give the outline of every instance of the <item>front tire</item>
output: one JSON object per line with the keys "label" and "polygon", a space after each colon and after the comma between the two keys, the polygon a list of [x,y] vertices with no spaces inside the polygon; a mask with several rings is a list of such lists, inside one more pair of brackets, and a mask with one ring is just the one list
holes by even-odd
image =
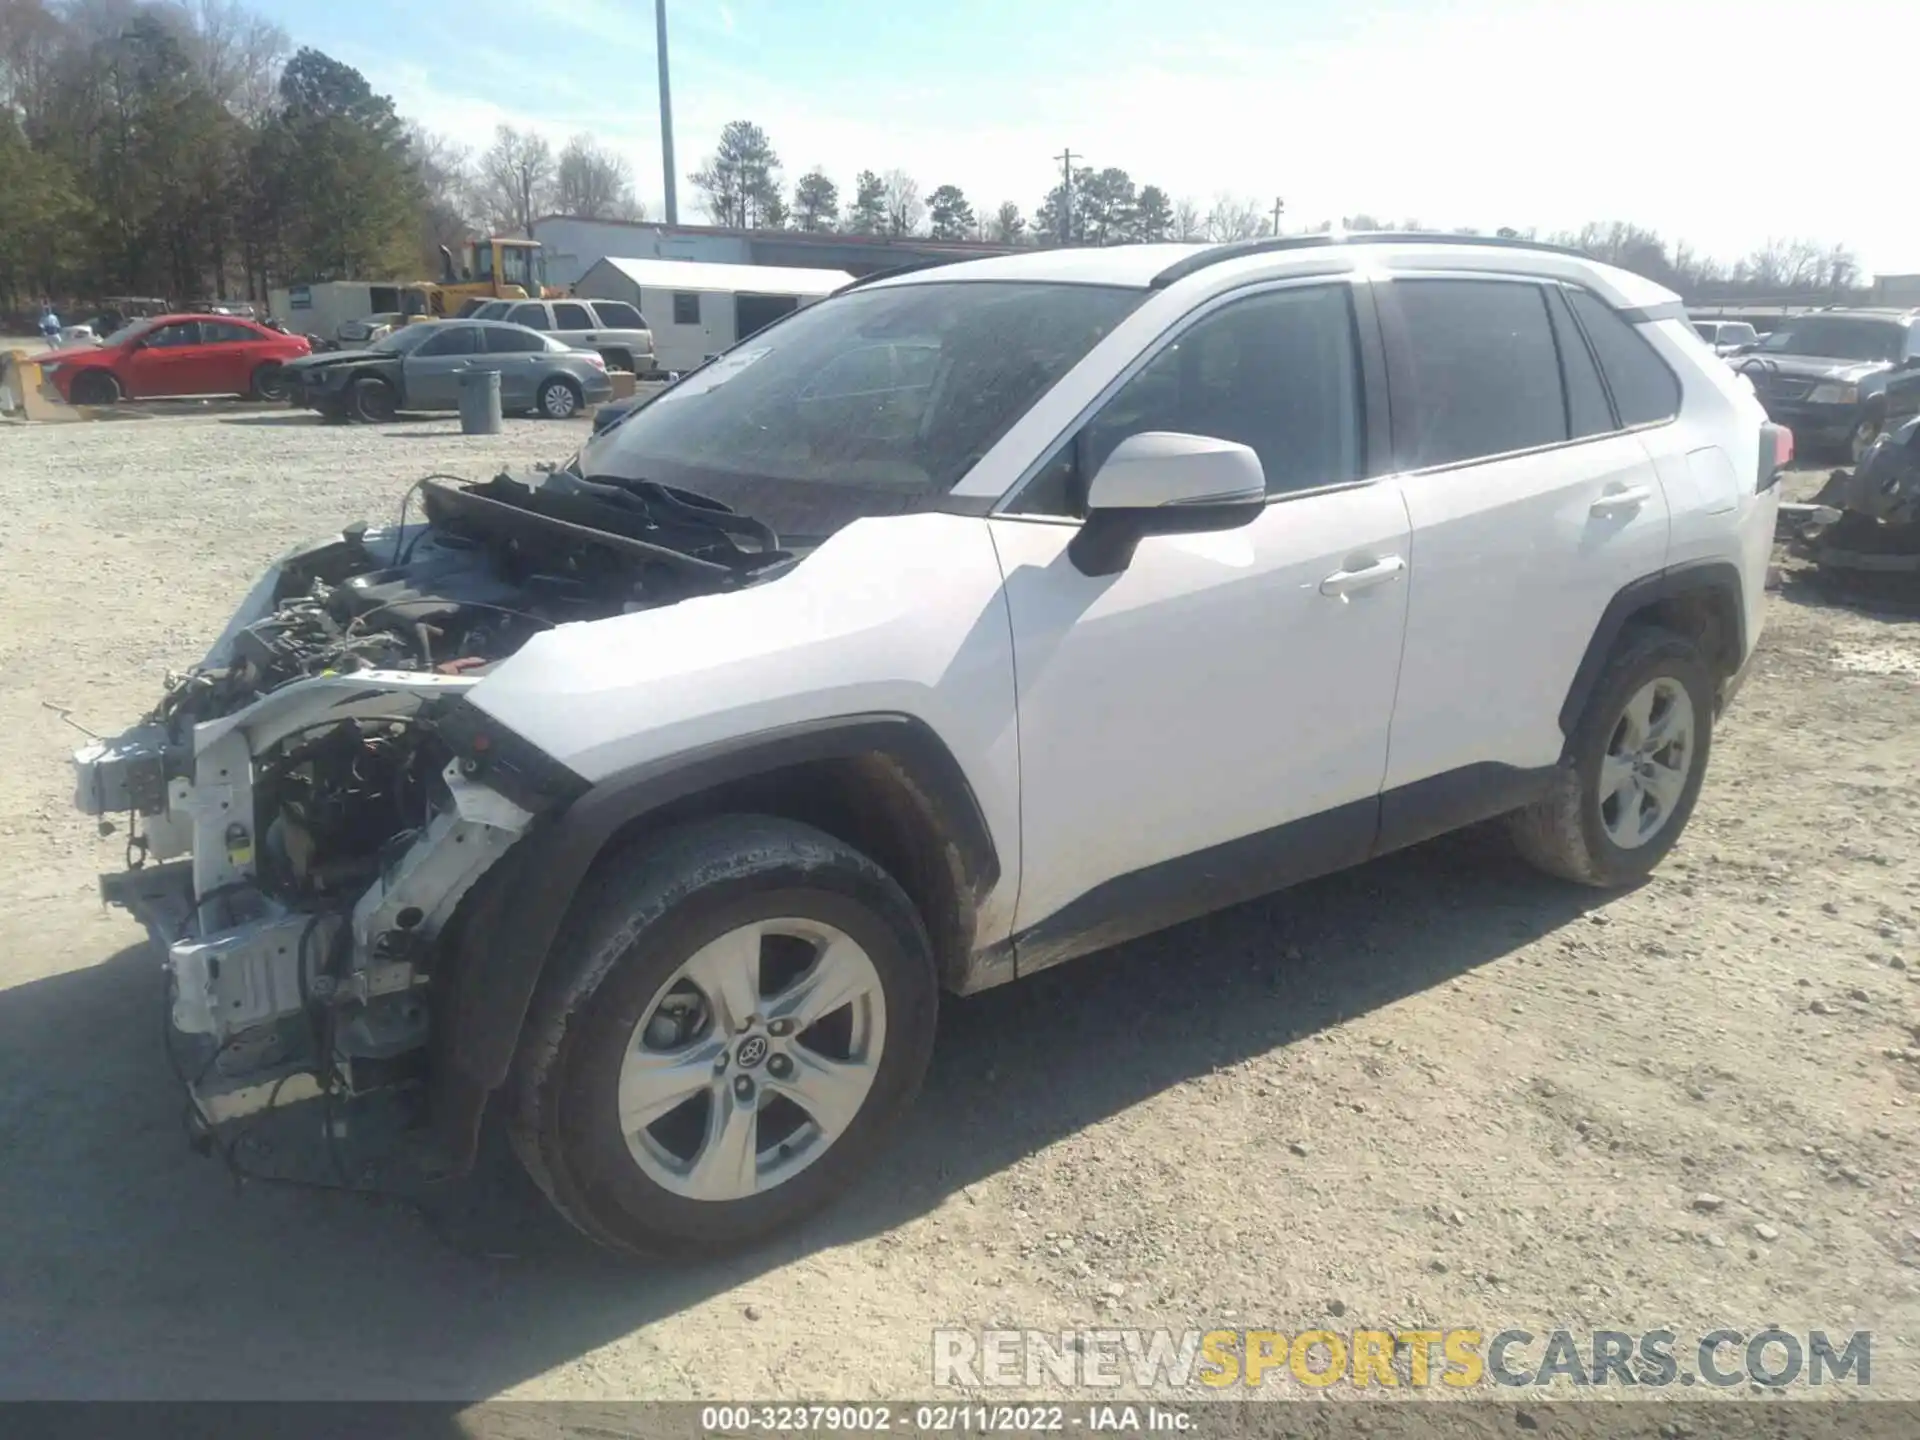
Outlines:
{"label": "front tire", "polygon": [[123,398],[123,390],[116,377],[109,372],[95,369],[83,372],[74,378],[70,388],[71,403],[84,406],[113,405]]}
{"label": "front tire", "polygon": [[604,1246],[635,1253],[710,1253],[748,1246],[818,1210],[864,1173],[914,1099],[929,1063],[937,1005],[935,973],[924,925],[901,887],[868,857],[813,827],[770,817],[730,816],[689,824],[603,862],[575,902],[536,997],[515,1064],[510,1136],[531,1175],[565,1217]]}
{"label": "front tire", "polygon": [[1622,888],[1643,880],[1676,843],[1689,818],[1703,780],[1710,751],[1715,683],[1694,641],[1660,628],[1629,629],[1609,662],[1570,740],[1570,763],[1557,772],[1551,794],[1510,817],[1510,831],[1521,856],[1550,874],[1601,888]]}
{"label": "front tire", "polygon": [[397,397],[391,385],[384,380],[374,377],[364,377],[354,381],[349,392],[348,411],[353,419],[363,423],[384,423],[394,419],[397,412]]}

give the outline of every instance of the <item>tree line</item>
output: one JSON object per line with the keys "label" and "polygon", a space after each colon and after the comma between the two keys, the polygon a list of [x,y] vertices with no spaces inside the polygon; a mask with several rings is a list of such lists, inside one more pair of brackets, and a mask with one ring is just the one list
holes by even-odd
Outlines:
{"label": "tree line", "polygon": [[479,156],[408,121],[353,68],[312,48],[293,49],[285,33],[232,0],[0,0],[0,308],[22,309],[37,297],[265,298],[270,285],[342,278],[430,278],[438,274],[440,246],[454,250],[476,230],[528,230],[534,217],[552,210],[609,218],[641,217],[627,164],[582,135],[556,152],[545,139],[503,127]]}
{"label": "tree line", "polygon": [[[584,134],[556,149],[544,136],[502,126],[479,153],[408,120],[355,69],[313,48],[293,48],[286,33],[232,0],[0,0],[0,308],[22,309],[38,297],[264,298],[272,285],[342,278],[429,279],[439,271],[439,251],[483,231],[526,233],[543,213],[621,220],[646,219],[627,163]],[[924,188],[906,169],[861,169],[846,189],[818,166],[788,184],[771,138],[750,120],[724,126],[714,150],[689,177],[716,225],[1025,245],[1245,240],[1273,233],[1284,212],[1229,192],[1198,201],[1114,167],[1076,166],[1027,213],[1012,199],[979,206],[954,183]],[[1857,282],[1859,265],[1845,248],[1786,239],[1724,265],[1636,225],[1613,223],[1540,238],[1568,243],[1698,298],[1761,292],[1842,293]],[[1351,216],[1348,229],[1387,228],[1371,217]]]}
{"label": "tree line", "polygon": [[[1139,184],[1121,167],[1076,166],[1041,199],[1029,220],[1014,200],[978,209],[957,185],[943,183],[926,192],[909,172],[899,169],[858,171],[847,205],[835,180],[815,166],[786,188],[777,151],[761,126],[741,119],[724,125],[716,149],[689,178],[700,193],[709,220],[722,226],[990,242],[1002,245],[1101,245],[1160,242],[1233,242],[1283,234],[1284,206],[1223,192],[1206,201],[1172,195],[1158,184]],[[1574,231],[1501,228],[1500,237],[1535,239],[1580,250],[1700,300],[1766,295],[1846,296],[1860,289],[1862,268],[1848,247],[1795,238],[1773,240],[1730,263],[1706,256],[1684,241],[1670,243],[1655,231],[1625,222],[1591,222]],[[1345,230],[1432,231],[1470,235],[1481,233],[1469,226],[1436,227],[1356,213],[1339,222]]]}

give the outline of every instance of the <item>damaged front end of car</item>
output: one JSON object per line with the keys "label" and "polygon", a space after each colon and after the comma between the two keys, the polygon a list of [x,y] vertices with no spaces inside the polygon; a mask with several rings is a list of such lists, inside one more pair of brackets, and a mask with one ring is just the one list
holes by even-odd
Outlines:
{"label": "damaged front end of car", "polygon": [[216,1142],[233,1121],[309,1098],[332,1102],[419,1084],[429,1063],[435,976],[451,959],[454,917],[477,884],[547,815],[565,808],[588,787],[573,771],[494,723],[467,697],[540,633],[767,580],[795,561],[766,527],[696,496],[642,483],[588,481],[562,470],[472,484],[435,477],[416,485],[425,520],[376,531],[360,526],[283,558],[262,576],[202,663],[168,679],[162,700],[139,726],[76,751],[76,806],[108,829],[124,816],[129,868],[101,879],[102,896],[144,923],[165,969],[170,1057],[189,1091],[195,1132]]}

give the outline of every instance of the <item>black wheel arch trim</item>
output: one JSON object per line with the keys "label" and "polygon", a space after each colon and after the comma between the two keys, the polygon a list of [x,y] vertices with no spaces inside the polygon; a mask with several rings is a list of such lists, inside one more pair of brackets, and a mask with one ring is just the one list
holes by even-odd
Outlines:
{"label": "black wheel arch trim", "polygon": [[972,900],[986,897],[1000,877],[1000,862],[984,812],[955,755],[927,723],[904,713],[874,712],[787,726],[705,746],[621,771],[591,785],[565,806],[537,816],[519,842],[482,878],[462,908],[448,953],[437,966],[430,992],[433,1015],[429,1107],[440,1164],[457,1173],[472,1165],[486,1099],[506,1078],[548,953],[586,875],[616,836],[636,821],[704,791],[805,763],[879,755],[892,764],[930,809]]}
{"label": "black wheel arch trim", "polygon": [[1571,737],[1618,640],[1632,616],[1659,602],[1704,592],[1716,595],[1726,602],[1733,626],[1730,674],[1747,658],[1748,642],[1741,573],[1730,561],[1714,560],[1682,563],[1630,583],[1617,592],[1602,614],[1572,680],[1557,719],[1563,735]]}

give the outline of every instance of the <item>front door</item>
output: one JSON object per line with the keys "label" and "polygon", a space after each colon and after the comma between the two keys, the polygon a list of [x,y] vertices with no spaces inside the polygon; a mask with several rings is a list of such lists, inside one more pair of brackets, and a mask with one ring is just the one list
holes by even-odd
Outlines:
{"label": "front door", "polygon": [[458,409],[460,376],[481,361],[478,327],[472,323],[442,323],[438,330],[409,354],[403,364],[404,390],[402,408],[428,410]]}
{"label": "front door", "polygon": [[[1518,280],[1433,276],[1400,278],[1377,287],[1388,344],[1397,443],[1407,470],[1400,480],[1412,522],[1415,575],[1392,736],[1385,829],[1390,842],[1419,837],[1397,831],[1395,789],[1447,774],[1487,789],[1483,811],[1503,804],[1499,786],[1525,783],[1523,772],[1557,764],[1565,741],[1560,715],[1577,668],[1609,602],[1623,586],[1664,567],[1668,549],[1669,505],[1643,436],[1624,428],[1652,417],[1619,418],[1623,394],[1606,392],[1590,346],[1558,286]],[[1666,373],[1676,410],[1680,389]]]}
{"label": "front door", "polygon": [[197,321],[176,321],[157,327],[145,335],[127,362],[128,391],[132,398],[170,397],[211,393],[207,348],[201,344],[201,323]]}
{"label": "front door", "polygon": [[[1350,284],[1318,281],[1231,298],[1202,314],[1124,383],[992,525],[1004,571],[1015,653],[1022,778],[1022,876],[1016,923],[1021,968],[1037,967],[1366,856],[1373,840],[1409,593],[1409,526],[1400,492],[1367,454],[1364,387]],[[1122,438],[1151,429],[1208,435],[1249,444],[1261,458],[1271,500],[1251,526],[1223,533],[1146,538],[1120,575],[1083,576],[1065,554],[1088,478]]]}

